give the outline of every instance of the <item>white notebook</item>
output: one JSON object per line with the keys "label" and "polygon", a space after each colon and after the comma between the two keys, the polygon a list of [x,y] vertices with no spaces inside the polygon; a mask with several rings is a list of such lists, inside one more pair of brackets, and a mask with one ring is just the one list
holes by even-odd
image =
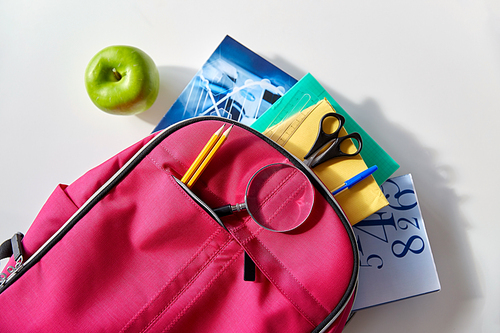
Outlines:
{"label": "white notebook", "polygon": [[354,311],[403,299],[437,291],[441,288],[430,245],[416,195],[411,174],[392,178],[382,184],[381,188],[389,202],[388,206],[353,226],[360,254],[360,267],[358,291],[353,307]]}

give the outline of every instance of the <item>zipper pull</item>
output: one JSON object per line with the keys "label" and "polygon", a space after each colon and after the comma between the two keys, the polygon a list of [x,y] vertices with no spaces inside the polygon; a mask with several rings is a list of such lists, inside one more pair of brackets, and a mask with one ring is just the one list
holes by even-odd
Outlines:
{"label": "zipper pull", "polygon": [[11,242],[13,253],[14,258],[16,263],[15,267],[17,272],[20,269],[23,263],[23,259],[24,253],[23,249],[22,244],[21,242],[24,236],[23,234],[18,232],[11,238]]}
{"label": "zipper pull", "polygon": [[8,274],[4,273],[0,273],[0,288],[6,283],[8,278],[13,274],[17,273],[23,266],[24,255],[23,246],[21,242],[24,236],[22,233],[18,232],[10,239],[10,244],[11,248],[3,254],[9,256],[14,256],[15,264],[14,266],[8,266],[6,270]]}
{"label": "zipper pull", "polygon": [[23,257],[24,253],[21,241],[24,236],[22,233],[16,233],[11,239],[12,254],[14,258],[15,262],[15,266],[8,266],[6,270],[7,270],[8,276],[4,273],[0,274],[0,286],[4,284],[10,276],[18,272],[22,268],[23,264]]}

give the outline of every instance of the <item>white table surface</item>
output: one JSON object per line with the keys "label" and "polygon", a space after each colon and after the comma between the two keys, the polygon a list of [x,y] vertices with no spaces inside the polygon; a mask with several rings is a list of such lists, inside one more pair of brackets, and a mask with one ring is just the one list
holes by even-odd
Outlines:
{"label": "white table surface", "polygon": [[[500,2],[491,0],[475,1],[277,1],[162,1],[158,0],[14,1],[0,0],[0,241],[9,238],[17,231],[25,232],[49,195],[59,182],[69,184],[86,171],[150,133],[185,86],[225,36],[229,35],[297,78],[311,72],[343,107],[401,166],[395,176],[412,172],[433,251],[442,287],[440,292],[360,311],[346,328],[346,332],[500,332],[500,258],[498,209],[500,121]],[[143,115],[126,117],[112,116],[97,109],[87,96],[83,79],[85,68],[92,56],[104,47],[117,44],[133,45],[147,52],[157,64],[161,77],[160,94],[154,106]]]}

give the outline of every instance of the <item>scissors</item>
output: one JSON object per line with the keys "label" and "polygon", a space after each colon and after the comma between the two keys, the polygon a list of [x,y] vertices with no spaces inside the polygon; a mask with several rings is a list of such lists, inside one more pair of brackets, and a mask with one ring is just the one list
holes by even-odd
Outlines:
{"label": "scissors", "polygon": [[[338,157],[346,157],[358,155],[362,148],[362,140],[360,134],[356,132],[343,136],[339,137],[339,133],[345,122],[345,118],[341,115],[335,112],[331,112],[324,115],[321,119],[317,137],[311,149],[304,157],[304,163],[311,168],[313,168],[331,159]],[[347,153],[342,151],[341,146],[342,142],[348,139],[353,139],[357,141],[358,147],[356,151],[352,153]],[[338,121],[338,128],[332,133],[326,133],[323,129],[324,121],[330,117],[336,118]],[[330,144],[331,145],[322,152],[323,148]]]}

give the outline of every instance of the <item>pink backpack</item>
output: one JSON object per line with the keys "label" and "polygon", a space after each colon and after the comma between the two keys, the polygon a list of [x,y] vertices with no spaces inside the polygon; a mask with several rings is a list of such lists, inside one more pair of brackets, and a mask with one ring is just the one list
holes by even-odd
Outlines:
{"label": "pink backpack", "polygon": [[[12,257],[0,276],[0,332],[341,332],[350,313],[358,278],[358,251],[350,224],[333,197],[312,171],[299,160],[261,134],[244,125],[213,117],[201,117],[178,123],[135,144],[87,173],[68,186],[59,185],[47,201],[21,242],[19,234],[1,247],[11,249]],[[314,194],[314,201],[307,219],[296,229],[285,232],[274,232],[255,224],[251,215],[244,211],[221,217],[214,213],[214,207],[245,201],[245,189],[257,170],[274,163],[291,165],[306,176]],[[189,189],[178,181],[214,132],[225,123],[235,124],[229,137],[193,187]],[[276,214],[281,210],[294,214],[284,204],[294,198],[269,199],[269,209]],[[253,278],[243,278],[254,262],[256,269]],[[266,189],[267,182],[258,186]]]}

